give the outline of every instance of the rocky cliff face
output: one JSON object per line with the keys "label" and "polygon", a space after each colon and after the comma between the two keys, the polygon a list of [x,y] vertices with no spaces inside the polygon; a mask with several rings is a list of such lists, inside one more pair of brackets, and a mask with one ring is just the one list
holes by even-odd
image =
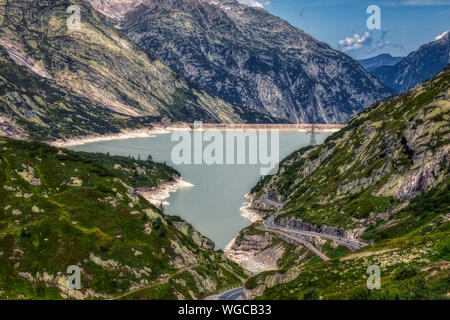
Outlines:
{"label": "rocky cliff face", "polygon": [[390,94],[389,90],[368,73],[355,61],[269,13],[263,9],[245,6],[234,0],[221,0],[217,1],[195,0],[157,1],[145,0],[137,7],[132,6],[129,12],[124,15],[121,9],[115,11],[116,1],[106,1],[91,0],[92,5],[108,15],[123,15],[120,28],[130,39],[143,49],[153,52],[171,67],[210,92],[235,105],[246,106],[279,118],[287,119],[295,123],[343,123],[350,117],[375,102]]}
{"label": "rocky cliff face", "polygon": [[93,133],[99,134],[106,133],[117,133],[123,128],[138,128],[145,125],[149,126],[154,121],[158,121],[157,117],[135,117],[117,113],[94,101],[79,95],[69,88],[60,86],[50,79],[44,78],[25,67],[16,64],[5,49],[0,46],[0,81],[1,91],[0,104],[0,135],[6,136],[18,139],[27,139],[48,140],[87,135]]}
{"label": "rocky cliff face", "polygon": [[[276,234],[267,231],[263,231],[257,228],[254,225],[244,230],[224,249],[225,257],[237,263],[245,270],[251,274],[256,274],[272,270],[282,270],[292,266],[294,264],[305,264],[311,261],[314,256],[305,246],[291,243],[287,240],[279,238]],[[312,242],[319,248],[323,244],[319,242],[315,243],[313,238]]]}
{"label": "rocky cliff face", "polygon": [[[31,134],[32,138],[39,139],[59,138],[82,134],[112,132],[117,132],[119,128],[133,127],[140,122],[145,125],[165,118],[190,122],[197,120],[214,123],[269,122],[273,120],[254,111],[232,106],[224,101],[205,92],[174,72],[152,55],[141,50],[122,35],[100,14],[84,1],[51,0],[37,5],[33,0],[13,0],[0,7],[0,14],[3,18],[3,23],[0,27],[0,46],[2,50],[2,68],[7,76],[2,77],[2,100],[0,104],[0,116],[8,119],[8,126],[2,125],[3,134],[15,134],[22,131]],[[81,20],[80,29],[68,29],[67,22],[71,14],[65,12],[71,4],[80,7]],[[52,88],[52,95],[46,95],[44,88]]]}
{"label": "rocky cliff face", "polygon": [[392,66],[381,66],[371,72],[386,85],[401,93],[405,92],[413,88],[417,85],[433,77],[443,69],[450,61],[450,33],[448,32],[440,38],[420,47],[417,51],[413,52],[396,64]]}

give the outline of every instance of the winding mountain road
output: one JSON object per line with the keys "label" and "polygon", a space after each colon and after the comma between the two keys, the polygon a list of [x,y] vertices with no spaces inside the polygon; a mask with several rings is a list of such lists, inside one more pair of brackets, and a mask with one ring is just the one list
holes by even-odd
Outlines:
{"label": "winding mountain road", "polygon": [[[297,229],[293,229],[280,226],[276,224],[275,219],[278,213],[284,206],[284,204],[270,199],[267,194],[263,194],[260,199],[268,205],[277,208],[277,213],[263,221],[263,226],[256,228],[262,231],[267,231],[276,233],[281,237],[298,243],[303,245],[321,258],[322,260],[326,261],[331,260],[310,242],[303,238],[306,236],[311,237],[316,237],[331,240],[356,250],[368,245],[368,244],[357,240],[344,238],[327,234],[310,231],[305,231]],[[208,300],[239,300],[244,298],[244,291],[243,287],[237,287],[224,292],[220,294],[209,297]]]}
{"label": "winding mountain road", "polygon": [[352,248],[356,250],[368,245],[365,243],[357,240],[344,238],[337,236],[330,235],[311,231],[305,231],[297,229],[287,228],[279,226],[275,222],[275,217],[270,217],[264,221],[264,226],[268,228],[268,229],[281,231],[293,235],[305,236],[316,237],[335,241],[336,242],[347,246]]}
{"label": "winding mountain road", "polygon": [[[317,237],[334,241],[349,247],[356,250],[368,245],[368,244],[357,240],[351,239],[310,231],[304,231],[304,230],[288,228],[277,225],[275,222],[276,214],[263,221],[265,227],[269,230],[284,232],[294,236],[304,236]],[[284,204],[270,199],[267,194],[263,194],[260,199],[264,202],[270,206],[277,208],[278,212],[284,207]]]}

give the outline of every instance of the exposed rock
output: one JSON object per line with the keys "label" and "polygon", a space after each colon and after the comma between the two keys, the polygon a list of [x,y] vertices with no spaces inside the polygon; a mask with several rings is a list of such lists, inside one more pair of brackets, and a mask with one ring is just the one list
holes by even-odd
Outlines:
{"label": "exposed rock", "polygon": [[270,274],[266,276],[260,277],[257,279],[258,283],[256,288],[250,290],[248,289],[244,289],[244,294],[245,298],[250,300],[261,295],[267,288],[275,287],[274,286],[286,283],[298,277],[301,273],[300,269],[295,267],[290,269],[283,273],[278,273],[280,272]]}
{"label": "exposed rock", "polygon": [[314,232],[321,233],[328,235],[341,237],[347,239],[356,239],[364,232],[366,228],[363,228],[347,230],[340,227],[329,226],[325,225],[317,226],[311,223],[303,221],[298,219],[292,218],[283,218],[278,221],[278,224],[282,227],[288,228],[305,231],[310,231]]}
{"label": "exposed rock", "polygon": [[197,245],[206,249],[214,250],[215,245],[213,241],[202,235],[197,231],[188,223],[184,221],[174,221],[173,224],[177,229],[185,235],[191,238]]}
{"label": "exposed rock", "polygon": [[22,164],[22,166],[23,170],[21,171],[16,170],[16,171],[23,179],[29,183],[34,186],[38,186],[42,184],[41,183],[40,178],[35,175],[35,172],[33,167],[29,165],[25,164]]}
{"label": "exposed rock", "polygon": [[249,7],[234,0],[205,1],[201,0],[158,1],[140,0],[127,7],[118,4],[117,0],[90,0],[93,6],[108,16],[120,19],[120,27],[130,39],[142,48],[154,53],[172,68],[215,95],[234,105],[244,106],[296,123],[343,123],[351,116],[380,99],[391,94],[390,90],[363,69],[363,67],[346,55],[315,39],[281,19],[260,8]]}
{"label": "exposed rock", "polygon": [[268,233],[261,235],[249,235],[244,232],[240,234],[224,249],[225,256],[231,260],[237,263],[244,269],[253,273],[257,273],[270,270],[279,270],[278,261],[283,255],[285,251],[285,248],[281,243],[274,246],[270,246],[274,237]]}

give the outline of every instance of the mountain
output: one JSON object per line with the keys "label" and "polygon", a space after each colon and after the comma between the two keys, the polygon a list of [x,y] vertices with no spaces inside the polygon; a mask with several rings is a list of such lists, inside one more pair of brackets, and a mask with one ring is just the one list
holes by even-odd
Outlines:
{"label": "mountain", "polygon": [[211,93],[234,105],[245,106],[296,123],[343,123],[350,117],[382,98],[390,95],[391,91],[363,69],[358,63],[346,55],[335,50],[261,8],[250,7],[233,0],[208,1],[204,0],[144,0],[128,1],[126,6],[115,0],[89,0],[93,6],[115,21],[123,33],[140,47],[157,55],[166,64]]}
{"label": "mountain", "polygon": [[422,46],[418,50],[413,52],[396,64],[392,66],[382,66],[372,71],[373,75],[386,85],[394,89],[399,93],[403,93],[413,88],[417,85],[433,77],[443,69],[450,61],[450,34],[448,32],[436,40]]}
{"label": "mountain", "polygon": [[[322,146],[307,147],[295,152],[283,161],[276,175],[266,177],[255,186],[249,196],[252,210],[264,220],[265,228],[260,221],[242,232],[232,246],[227,249],[227,255],[244,266],[251,260],[262,271],[281,269],[257,275],[246,282],[246,296],[268,299],[448,299],[449,284],[450,249],[450,66],[433,79],[400,96],[394,97],[376,104],[350,120],[347,127],[329,137]],[[367,268],[372,265],[380,267],[382,280],[381,290],[368,291],[367,286]],[[293,237],[300,244],[292,245]],[[247,255],[250,259],[241,259]]]}
{"label": "mountain", "polygon": [[0,46],[0,90],[1,94],[0,101],[0,135],[6,136],[18,139],[47,140],[62,139],[75,136],[85,136],[93,133],[97,134],[116,133],[125,128],[136,129],[146,126],[151,126],[152,122],[158,121],[158,117],[134,117],[112,111],[101,104],[79,95],[69,88],[57,85],[52,81],[36,74],[24,67],[17,65],[9,56],[4,48]]}
{"label": "mountain", "polygon": [[[151,54],[145,53],[119,33],[105,18],[84,1],[51,0],[38,5],[33,0],[13,0],[0,7],[0,14],[3,18],[3,23],[0,27],[0,49],[1,86],[0,111],[2,134],[42,140],[70,137],[76,135],[116,132],[121,129],[147,126],[164,118],[175,121],[191,122],[197,120],[214,123],[223,122],[272,122],[274,119],[251,110],[231,105],[209,94],[174,72]],[[68,30],[66,23],[70,16],[65,10],[72,4],[78,6],[82,13],[80,30]]]}
{"label": "mountain", "polygon": [[[195,299],[204,297],[230,286],[239,286],[245,276],[240,268],[214,251],[214,243],[201,235],[190,225],[179,218],[166,215],[134,191],[141,186],[154,187],[178,177],[178,173],[165,165],[123,157],[73,152],[68,150],[54,148],[42,143],[22,141],[0,138],[0,241],[0,299]],[[71,264],[81,268],[81,290],[69,290],[66,285],[67,269]]]}
{"label": "mountain", "polygon": [[394,57],[389,54],[381,54],[374,57],[358,60],[359,63],[369,72],[371,72],[379,67],[384,66],[390,66],[394,65],[399,62],[404,58],[402,57]]}

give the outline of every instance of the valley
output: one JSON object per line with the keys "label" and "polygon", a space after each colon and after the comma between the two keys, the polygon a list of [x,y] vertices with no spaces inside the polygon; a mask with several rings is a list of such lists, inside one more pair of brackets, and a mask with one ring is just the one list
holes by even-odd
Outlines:
{"label": "valley", "polygon": [[[164,212],[179,216],[193,224],[195,228],[215,242],[217,249],[223,249],[241,229],[245,228],[250,223],[247,219],[241,216],[241,209],[245,201],[244,196],[260,178],[260,165],[247,164],[237,165],[216,164],[212,165],[206,164],[196,165],[192,164],[173,164],[171,156],[171,151],[177,142],[171,141],[172,134],[168,132],[150,137],[92,143],[69,147],[76,151],[99,152],[144,159],[150,154],[153,160],[162,163],[166,163],[177,170],[185,181],[193,185],[193,187],[185,188],[173,193],[165,201]],[[279,132],[279,136],[280,160],[302,146],[309,144],[309,133],[285,130]],[[318,132],[317,141],[322,142],[331,134],[328,132]],[[247,145],[245,152],[247,158],[251,148]],[[240,136],[244,136],[245,131],[236,131]],[[227,146],[223,145],[224,153]]]}
{"label": "valley", "polygon": [[[401,6],[381,5],[388,29],[365,31],[366,10],[342,1],[332,4],[347,13],[334,29],[330,23],[337,18],[325,3],[289,2],[288,11],[285,3],[253,0],[0,0],[0,300],[253,300],[257,301],[293,300],[448,300],[450,296],[450,34],[443,4],[402,2]],[[398,10],[436,15],[426,21],[406,21]],[[384,10],[398,13],[395,23]]]}

